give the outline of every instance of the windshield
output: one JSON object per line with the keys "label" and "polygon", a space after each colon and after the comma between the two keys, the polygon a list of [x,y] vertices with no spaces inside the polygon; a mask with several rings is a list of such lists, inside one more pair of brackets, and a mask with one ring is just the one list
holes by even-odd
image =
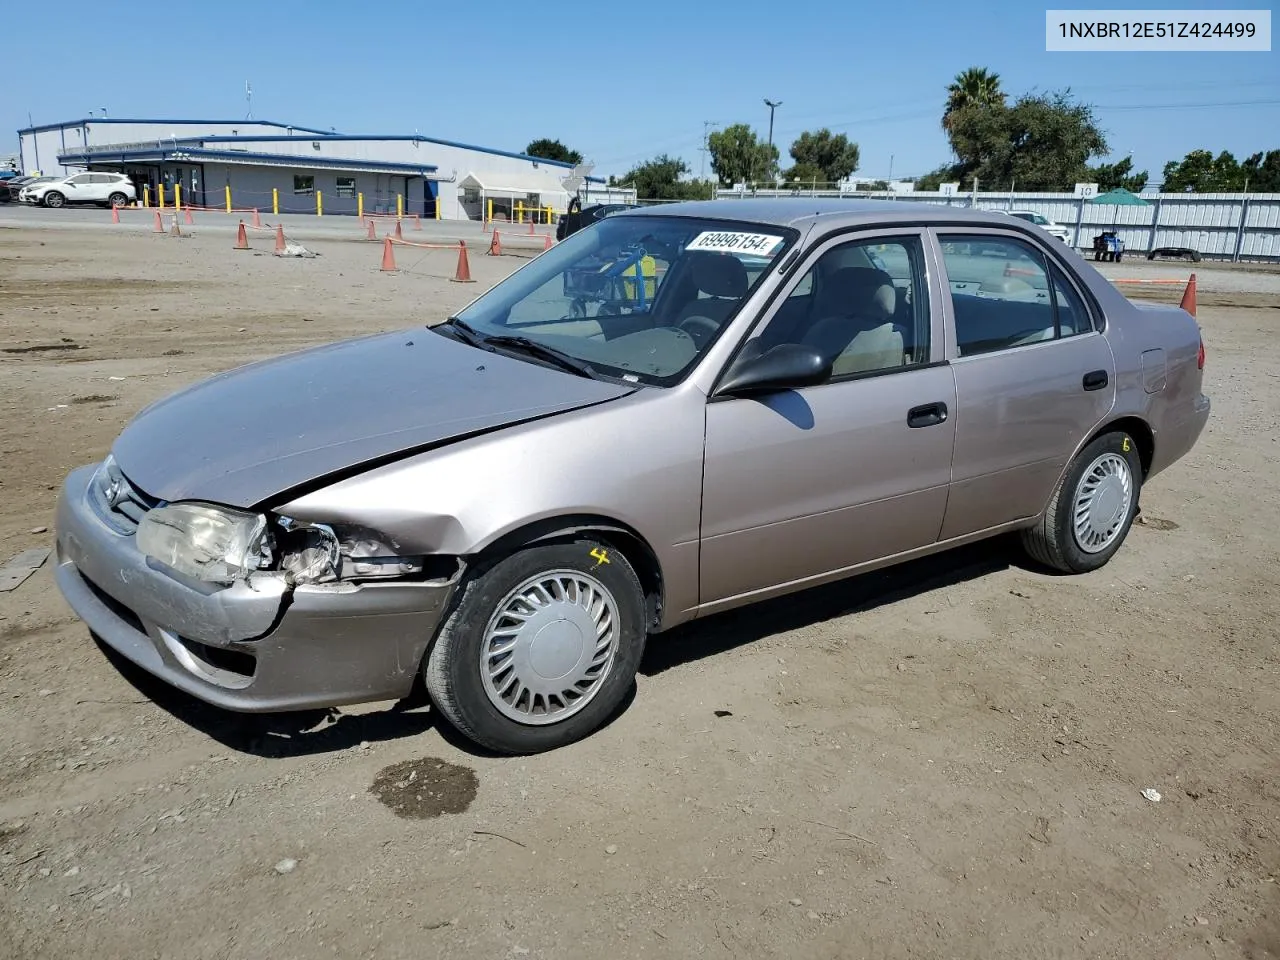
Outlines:
{"label": "windshield", "polygon": [[[495,347],[537,361],[528,340],[580,362],[585,373],[656,385],[672,385],[685,375],[736,314],[741,305],[798,236],[794,230],[777,226],[682,217],[617,214],[600,220],[542,254],[466,308],[456,319]],[[523,338],[521,345],[493,338]]]}

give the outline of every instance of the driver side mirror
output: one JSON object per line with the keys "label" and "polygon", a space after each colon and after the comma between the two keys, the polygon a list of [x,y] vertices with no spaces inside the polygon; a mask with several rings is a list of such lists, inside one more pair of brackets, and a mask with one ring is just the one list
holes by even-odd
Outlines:
{"label": "driver side mirror", "polygon": [[816,349],[808,345],[783,343],[759,355],[739,358],[730,369],[725,379],[715,391],[716,395],[747,395],[782,391],[820,384],[831,377],[834,361],[825,357]]}

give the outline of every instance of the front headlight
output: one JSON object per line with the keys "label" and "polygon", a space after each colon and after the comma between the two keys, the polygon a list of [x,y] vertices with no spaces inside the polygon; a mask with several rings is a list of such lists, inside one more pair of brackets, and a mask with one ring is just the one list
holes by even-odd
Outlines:
{"label": "front headlight", "polygon": [[204,581],[226,583],[241,579],[264,564],[269,556],[265,542],[266,518],[261,515],[206,504],[176,503],[157,507],[145,513],[136,531],[136,543],[141,552],[185,575]]}
{"label": "front headlight", "polygon": [[409,576],[421,573],[424,568],[422,557],[401,556],[398,547],[385,536],[369,530],[352,526],[304,523],[281,517],[278,522],[279,530],[276,540],[279,548],[279,567],[293,584],[314,584],[345,580],[383,579]]}

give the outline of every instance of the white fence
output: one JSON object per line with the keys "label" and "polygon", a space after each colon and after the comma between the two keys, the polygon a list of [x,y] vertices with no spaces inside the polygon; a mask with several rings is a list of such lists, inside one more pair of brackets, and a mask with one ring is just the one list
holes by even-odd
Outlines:
{"label": "white fence", "polygon": [[1067,193],[972,193],[950,196],[929,192],[842,194],[835,190],[797,191],[763,189],[745,193],[732,190],[718,190],[717,198],[812,196],[880,199],[886,202],[906,201],[994,210],[1027,210],[1036,212],[1072,230],[1071,242],[1078,248],[1091,249],[1094,235],[1106,230],[1115,230],[1129,252],[1144,253],[1160,247],[1189,247],[1209,259],[1257,261],[1280,261],[1280,194],[1144,194],[1147,205],[1111,205],[1088,202]]}

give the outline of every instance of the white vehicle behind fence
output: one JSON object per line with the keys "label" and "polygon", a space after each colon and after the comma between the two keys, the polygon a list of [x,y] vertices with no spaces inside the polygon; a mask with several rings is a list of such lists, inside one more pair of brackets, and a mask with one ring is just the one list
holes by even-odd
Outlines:
{"label": "white vehicle behind fence", "polygon": [[20,202],[56,208],[74,204],[98,204],[106,206],[122,206],[136,202],[138,190],[125,174],[105,172],[86,172],[40,183],[24,188],[19,195]]}

